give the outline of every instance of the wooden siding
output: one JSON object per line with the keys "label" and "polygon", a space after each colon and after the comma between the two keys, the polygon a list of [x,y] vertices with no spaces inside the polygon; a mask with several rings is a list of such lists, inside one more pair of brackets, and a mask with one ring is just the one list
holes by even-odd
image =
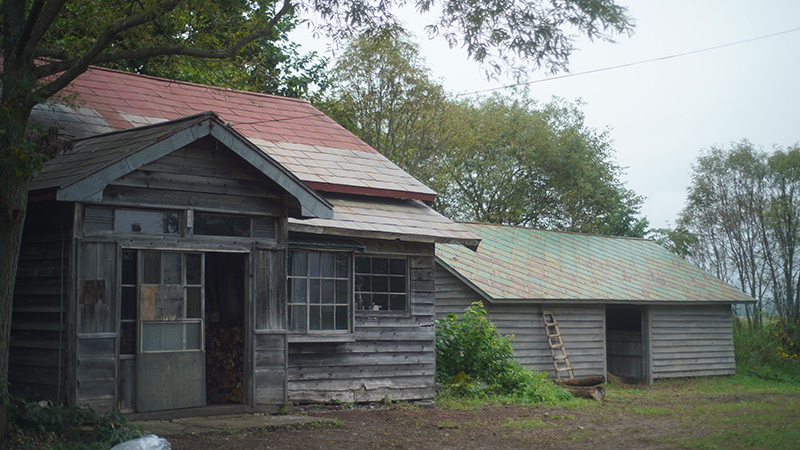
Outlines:
{"label": "wooden siding", "polygon": [[[605,374],[605,343],[604,310],[602,305],[577,306],[555,305],[548,305],[547,309],[554,312],[559,323],[565,347],[576,377]],[[517,305],[492,305],[484,302],[490,319],[503,335],[514,335],[514,355],[524,367],[538,371],[547,372],[555,377],[553,363],[539,305],[528,303]],[[452,312],[459,314],[473,302],[481,300],[477,294],[445,269],[437,265],[436,272],[436,315],[438,320]]]}
{"label": "wooden siding", "polygon": [[72,284],[69,280],[69,255],[71,251],[70,235],[72,231],[73,208],[71,204],[48,203],[31,203],[28,208],[21,246],[14,295],[9,354],[9,376],[12,392],[18,393],[28,389],[38,392],[41,398],[56,401],[64,401],[67,395],[66,382],[67,366],[67,337],[65,329],[69,319],[68,292]]}
{"label": "wooden siding", "polygon": [[701,306],[693,305],[689,307],[670,306],[650,307],[650,332],[652,347],[653,379],[676,377],[711,376],[733,374],[735,370],[734,354],[732,336],[732,318],[730,305]]}
{"label": "wooden siding", "polygon": [[190,207],[204,210],[242,214],[281,215],[281,196],[274,194],[280,191],[276,184],[265,179],[264,175],[247,166],[238,156],[220,146],[210,139],[203,139],[140,168],[109,184],[103,194],[103,203],[118,205],[171,207],[186,208]]}
{"label": "wooden siding", "polygon": [[353,342],[310,342],[289,344],[289,372],[288,393],[290,401],[313,402],[337,400],[350,402],[377,401],[389,396],[393,399],[414,399],[429,398],[434,395],[435,367],[435,329],[434,324],[435,304],[433,244],[397,244],[377,245],[371,242],[366,250],[370,253],[394,254],[413,251],[419,254],[408,256],[410,269],[409,310],[404,313],[384,313],[356,312]]}
{"label": "wooden siding", "polygon": [[100,411],[112,410],[116,407],[118,335],[118,285],[117,273],[118,255],[116,243],[80,242],[78,260],[77,302],[78,320],[78,333],[76,378],[77,384],[77,401],[90,404]]}

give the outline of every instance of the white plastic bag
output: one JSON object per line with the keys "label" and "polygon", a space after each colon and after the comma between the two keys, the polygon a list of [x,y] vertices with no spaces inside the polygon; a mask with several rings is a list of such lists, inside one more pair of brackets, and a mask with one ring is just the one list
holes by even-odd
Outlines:
{"label": "white plastic bag", "polygon": [[151,434],[120,443],[111,448],[111,450],[171,450],[171,444],[166,439],[158,437],[159,436]]}

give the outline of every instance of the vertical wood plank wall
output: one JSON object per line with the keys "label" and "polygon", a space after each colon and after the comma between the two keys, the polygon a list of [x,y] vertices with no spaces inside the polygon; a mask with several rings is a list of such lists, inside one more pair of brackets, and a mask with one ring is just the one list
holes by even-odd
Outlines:
{"label": "vertical wood plank wall", "polygon": [[[604,309],[602,305],[573,306],[559,305],[547,305],[547,310],[554,312],[559,323],[565,347],[576,377],[605,374],[605,344]],[[536,371],[547,372],[551,377],[555,377],[552,359],[539,305],[527,303],[523,305],[491,305],[484,302],[490,319],[502,335],[514,334],[514,353],[517,360],[525,367]],[[451,312],[460,313],[473,302],[480,300],[478,295],[444,268],[437,265],[436,274],[437,319],[441,319]]]}
{"label": "vertical wood plank wall", "polygon": [[254,354],[253,366],[254,403],[259,404],[286,404],[287,363],[286,354],[287,336],[284,328],[285,304],[285,251],[260,249],[255,251],[254,266],[256,273],[254,296],[255,302],[255,327],[253,343]]}
{"label": "vertical wood plank wall", "polygon": [[69,318],[69,290],[72,285],[69,278],[69,255],[71,251],[72,204],[29,203],[21,246],[14,294],[9,356],[9,381],[13,392],[19,393],[28,388],[40,393],[43,399],[58,401],[66,401],[67,343],[66,325]]}
{"label": "vertical wood plank wall", "polygon": [[[389,396],[393,399],[416,399],[429,398],[434,395],[435,369],[435,330],[434,323],[435,305],[433,244],[408,244],[398,248],[397,252],[416,248],[419,254],[408,257],[410,270],[409,303],[409,314],[384,314],[361,312],[355,314],[355,342],[289,343],[289,401],[314,402],[336,400],[349,402],[376,401]],[[367,251],[374,255],[373,250],[394,253],[386,247],[374,246]]]}
{"label": "vertical wood plank wall", "polygon": [[[113,410],[116,405],[117,371],[118,324],[117,303],[117,244],[113,242],[80,242],[78,246],[77,295],[78,322],[76,379],[77,383],[77,402],[90,404],[100,411]],[[87,287],[82,290],[81,284],[94,283],[100,291],[92,293]]]}
{"label": "vertical wood plank wall", "polygon": [[677,377],[729,375],[735,373],[735,366],[732,335],[732,314],[730,305],[719,305],[682,307],[678,306],[654,306],[650,308],[650,318],[652,353],[653,379]]}

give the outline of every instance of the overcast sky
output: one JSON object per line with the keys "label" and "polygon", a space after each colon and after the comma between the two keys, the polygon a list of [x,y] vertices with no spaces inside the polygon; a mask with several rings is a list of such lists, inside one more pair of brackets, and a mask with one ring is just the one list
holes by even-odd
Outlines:
{"label": "overcast sky", "polygon": [[[776,36],[679,57],[612,70],[531,84],[531,96],[544,102],[556,95],[569,100],[582,99],[588,125],[599,130],[610,128],[617,164],[626,168],[626,186],[646,198],[642,212],[655,228],[674,224],[678,213],[682,209],[690,179],[691,166],[702,149],[746,139],[768,151],[775,145],[785,148],[800,142],[800,30]],[[620,4],[627,6],[636,23],[635,35],[619,36],[615,44],[581,41],[570,60],[570,70],[573,74],[700,50],[800,28],[800,0],[767,0],[756,2],[744,0],[619,0]],[[483,77],[484,69],[466,58],[465,51],[449,48],[443,39],[428,40],[422,29],[425,19],[408,13],[409,25],[435,78],[452,94],[467,93],[512,84],[513,80],[506,78],[488,81]],[[322,38],[314,39],[302,26],[292,37],[306,51],[326,52],[329,44]],[[530,81],[548,78],[544,72],[531,72]]]}

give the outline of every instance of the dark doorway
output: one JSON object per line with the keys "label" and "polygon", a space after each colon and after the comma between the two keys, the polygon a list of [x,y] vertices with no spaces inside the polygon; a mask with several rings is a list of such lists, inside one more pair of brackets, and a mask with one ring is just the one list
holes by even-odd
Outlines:
{"label": "dark doorway", "polygon": [[607,367],[608,372],[627,381],[638,381],[643,379],[644,371],[644,362],[642,322],[642,308],[638,306],[625,306],[607,305],[606,310]]}
{"label": "dark doorway", "polygon": [[206,253],[205,282],[206,289],[205,302],[206,330],[205,336],[206,356],[206,404],[240,404],[244,402],[244,383],[245,325],[246,269],[246,254],[228,253]]}

